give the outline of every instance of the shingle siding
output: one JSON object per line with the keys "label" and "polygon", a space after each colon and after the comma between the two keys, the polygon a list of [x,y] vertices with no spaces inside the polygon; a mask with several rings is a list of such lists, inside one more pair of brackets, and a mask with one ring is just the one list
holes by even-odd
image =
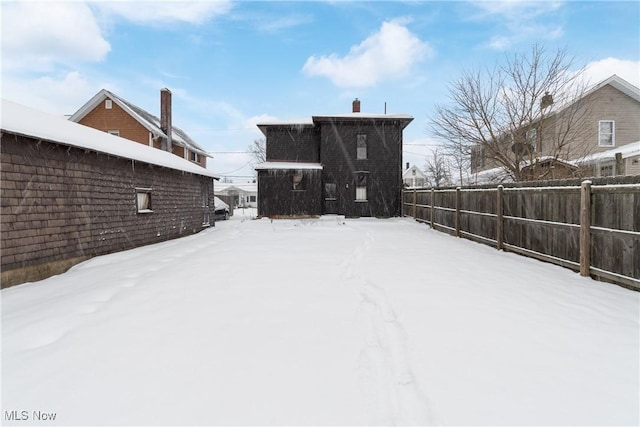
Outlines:
{"label": "shingle siding", "polygon": [[271,143],[266,145],[266,158],[272,160],[284,160],[298,162],[308,162],[315,163],[319,162],[319,146],[318,129],[306,126],[287,125],[271,127],[267,130],[267,141],[277,141],[277,143]]}
{"label": "shingle siding", "polygon": [[[260,170],[258,174],[258,194],[266,194],[270,197],[258,197],[258,215],[263,216],[273,217],[280,216],[313,216],[322,214],[321,192],[322,184],[322,170],[298,170],[292,169],[290,170]],[[293,189],[293,174],[303,174],[302,189]]]}
{"label": "shingle siding", "polygon": [[[38,266],[75,259],[82,259],[171,239],[195,233],[203,229],[203,221],[207,212],[213,222],[213,184],[211,178],[93,152],[2,132],[0,184],[2,191],[1,208],[2,260],[2,288],[13,284],[17,277],[26,280],[40,280],[43,275]],[[152,188],[152,213],[137,214],[135,187]],[[203,208],[203,197],[207,197],[209,208]]]}

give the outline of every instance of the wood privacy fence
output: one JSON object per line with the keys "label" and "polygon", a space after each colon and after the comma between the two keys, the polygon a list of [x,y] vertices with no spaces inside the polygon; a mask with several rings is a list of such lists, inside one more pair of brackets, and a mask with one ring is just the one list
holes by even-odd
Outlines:
{"label": "wood privacy fence", "polygon": [[519,183],[469,188],[426,188],[406,189],[403,193],[403,211],[405,216],[410,216],[438,230],[510,251],[573,269],[583,275],[615,283],[636,290],[640,290],[640,176],[612,179],[594,179],[590,181],[550,181],[543,183]]}

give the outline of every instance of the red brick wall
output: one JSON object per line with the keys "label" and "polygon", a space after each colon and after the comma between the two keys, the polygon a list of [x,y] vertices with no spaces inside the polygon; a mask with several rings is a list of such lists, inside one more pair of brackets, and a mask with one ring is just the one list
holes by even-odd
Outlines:
{"label": "red brick wall", "polygon": [[135,141],[145,145],[149,145],[149,131],[136,120],[127,113],[114,102],[112,102],[112,109],[105,109],[105,101],[102,101],[99,105],[86,115],[79,123],[102,131],[114,130],[118,130],[121,137]]}
{"label": "red brick wall", "polygon": [[[211,178],[134,161],[6,133],[2,133],[0,148],[1,159],[0,180],[1,248],[2,287],[26,281],[40,280],[48,275],[61,273],[75,262],[91,257],[158,242],[196,233],[202,230],[205,211],[202,206],[203,191],[209,202],[208,214],[213,225],[213,183]],[[135,187],[152,188],[152,213],[137,214]]]}

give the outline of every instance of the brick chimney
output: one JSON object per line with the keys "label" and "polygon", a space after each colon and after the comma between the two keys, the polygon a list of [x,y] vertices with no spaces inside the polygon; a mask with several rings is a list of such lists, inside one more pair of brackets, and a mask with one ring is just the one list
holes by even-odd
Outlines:
{"label": "brick chimney", "polygon": [[355,113],[359,113],[360,111],[360,100],[357,98],[353,101],[352,106],[352,112]]}
{"label": "brick chimney", "polygon": [[168,88],[163,88],[160,92],[160,126],[162,131],[167,135],[167,139],[162,145],[162,149],[169,152],[172,152],[172,107],[171,92]]}

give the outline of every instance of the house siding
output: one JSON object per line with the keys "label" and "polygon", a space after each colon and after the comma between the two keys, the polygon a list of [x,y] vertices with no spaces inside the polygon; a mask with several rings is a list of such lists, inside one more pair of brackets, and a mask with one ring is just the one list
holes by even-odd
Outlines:
{"label": "house siding", "polygon": [[[322,170],[276,170],[258,170],[258,195],[268,194],[269,197],[258,196],[258,215],[270,217],[285,216],[316,216],[322,213],[321,195],[322,181]],[[303,174],[304,190],[293,190],[293,178],[294,174]]]}
{"label": "house siding", "polygon": [[[139,143],[145,145],[149,145],[149,131],[130,115],[121,108],[116,102],[112,102],[112,109],[106,109],[104,100],[77,123],[106,132],[110,130],[119,130],[119,136]],[[158,142],[158,149],[160,146],[160,142]]]}
{"label": "house siding", "polygon": [[[402,183],[401,157],[402,143],[402,127],[400,122],[363,120],[359,121],[341,121],[337,119],[332,119],[321,123],[321,141],[320,160],[323,165],[323,178],[325,183],[335,183],[337,188],[337,213],[346,216],[367,216],[388,217],[400,215],[400,202]],[[356,176],[363,173],[367,175],[367,201],[356,201]],[[357,160],[357,134],[367,134],[367,159]],[[325,206],[325,212],[332,210]]]}
{"label": "house siding", "polygon": [[[3,132],[0,147],[1,158],[0,185],[2,192],[1,209],[2,287],[41,279],[64,271],[73,264],[91,257],[163,241],[199,232],[204,228],[203,221],[207,215],[213,221],[213,183],[211,178],[81,149]],[[137,214],[135,188],[152,188],[152,213]],[[208,207],[203,207],[203,198],[208,199]]]}
{"label": "house siding", "polygon": [[284,160],[296,162],[306,162],[315,163],[319,162],[319,138],[318,129],[300,125],[281,126],[269,127],[267,131],[267,141],[277,141],[277,143],[267,144],[266,149],[266,158],[270,160]]}

